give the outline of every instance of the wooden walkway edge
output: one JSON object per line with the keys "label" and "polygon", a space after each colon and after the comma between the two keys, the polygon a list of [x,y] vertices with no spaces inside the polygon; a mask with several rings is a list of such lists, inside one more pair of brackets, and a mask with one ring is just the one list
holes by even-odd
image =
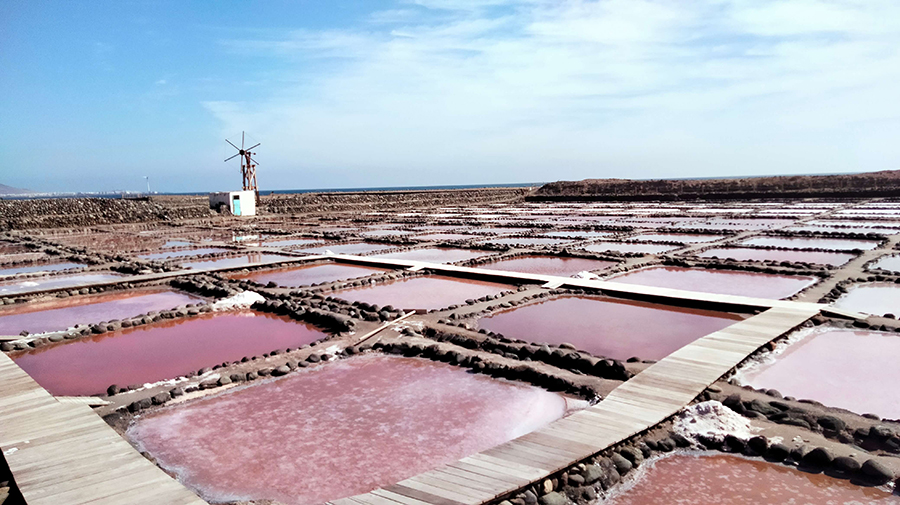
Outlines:
{"label": "wooden walkway edge", "polygon": [[790,331],[818,313],[818,308],[796,303],[796,307],[776,307],[701,338],[669,355],[613,390],[609,396],[596,405],[556,421],[540,429],[511,441],[386,487],[360,495],[332,501],[331,505],[480,505],[508,494],[547,477],[649,428],[677,413],[710,385],[764,344]]}

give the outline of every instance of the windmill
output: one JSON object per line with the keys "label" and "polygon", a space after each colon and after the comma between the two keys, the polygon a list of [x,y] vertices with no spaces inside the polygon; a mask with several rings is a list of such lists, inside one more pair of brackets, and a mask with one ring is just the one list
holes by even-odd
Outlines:
{"label": "windmill", "polygon": [[245,133],[242,131],[241,147],[238,147],[227,139],[224,140],[239,152],[223,161],[227,162],[239,156],[241,157],[241,171],[243,179],[243,191],[254,191],[257,203],[259,200],[259,196],[256,175],[256,169],[258,162],[251,157],[256,154],[250,151],[261,144],[259,143],[247,148],[244,147],[245,137]]}

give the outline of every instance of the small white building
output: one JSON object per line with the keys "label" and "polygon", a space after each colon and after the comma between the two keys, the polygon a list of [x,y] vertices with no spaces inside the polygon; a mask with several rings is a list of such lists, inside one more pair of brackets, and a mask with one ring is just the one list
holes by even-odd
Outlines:
{"label": "small white building", "polygon": [[252,216],[256,215],[256,197],[254,191],[234,191],[230,192],[218,192],[209,194],[209,208],[219,211],[226,211],[235,216]]}

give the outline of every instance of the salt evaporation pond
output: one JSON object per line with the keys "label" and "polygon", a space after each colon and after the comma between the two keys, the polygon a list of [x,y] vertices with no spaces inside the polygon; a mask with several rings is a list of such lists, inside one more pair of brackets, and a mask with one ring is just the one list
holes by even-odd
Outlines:
{"label": "salt evaporation pond", "polygon": [[408,260],[435,263],[452,263],[487,256],[495,253],[488,251],[446,248],[429,248],[425,249],[418,249],[381,254],[374,256],[379,258]]}
{"label": "salt evaporation pond", "polygon": [[693,243],[709,242],[723,239],[726,236],[720,235],[696,234],[642,234],[626,239],[637,241],[660,242]]}
{"label": "salt evaporation pond", "polygon": [[779,261],[802,262],[835,266],[843,265],[856,256],[850,253],[818,251],[747,248],[713,248],[694,254],[699,257],[724,259],[729,258],[741,261]]}
{"label": "salt evaporation pond", "polygon": [[88,274],[61,276],[39,277],[26,279],[22,279],[0,283],[0,295],[21,294],[37,291],[65,288],[120,279],[124,277],[118,274],[106,273],[98,273],[96,274]]}
{"label": "salt evaporation pond", "polygon": [[252,272],[248,274],[242,274],[231,276],[236,279],[248,279],[265,284],[269,282],[274,282],[280,286],[295,287],[334,281],[357,278],[390,271],[391,270],[350,264],[328,263],[327,264],[313,265],[290,268]]}
{"label": "salt evaporation pond", "polygon": [[418,241],[450,241],[465,240],[473,238],[478,238],[471,235],[462,234],[446,233],[437,233],[431,234],[420,235],[412,238]]}
{"label": "salt evaporation pond", "polygon": [[64,330],[78,324],[89,324],[135,316],[152,311],[166,310],[201,300],[189,295],[169,290],[158,289],[129,292],[123,292],[67,298],[0,308],[0,335],[19,335],[23,330],[33,334],[51,331]]}
{"label": "salt evaporation pond", "polygon": [[851,250],[857,249],[864,250],[869,250],[878,247],[879,243],[875,241],[846,239],[820,238],[782,237],[759,237],[746,240],[740,243],[740,245],[778,247],[802,249]]}
{"label": "salt evaporation pond", "polygon": [[750,272],[656,266],[633,271],[608,280],[624,283],[718,294],[777,299],[786,298],[817,282],[816,277],[785,275],[778,275]]}
{"label": "salt evaporation pond", "polygon": [[321,239],[285,239],[283,240],[279,240],[267,241],[263,242],[263,245],[269,247],[285,247],[302,246],[317,244],[321,242]]}
{"label": "salt evaporation pond", "polygon": [[582,249],[593,252],[611,252],[653,254],[658,254],[681,248],[678,246],[655,244],[627,243],[599,242],[598,243],[586,246]]}
{"label": "salt evaporation pond", "polygon": [[572,257],[538,256],[521,256],[480,265],[476,268],[525,273],[560,276],[567,277],[583,271],[594,271],[604,269],[616,264],[615,262]]}
{"label": "salt evaporation pond", "polygon": [[512,289],[510,285],[444,276],[431,275],[398,280],[367,286],[335,291],[333,296],[349,301],[362,301],[383,306],[391,305],[396,308],[405,310],[442,308],[455,304],[462,304],[468,299],[474,299]]}
{"label": "salt evaporation pond", "polygon": [[0,268],[0,277],[8,276],[26,273],[49,272],[53,272],[77,268],[88,266],[84,264],[71,262],[63,262],[60,263],[21,264],[17,266],[5,268]]}
{"label": "salt evaporation pond", "polygon": [[52,394],[67,396],[93,395],[103,393],[110,384],[124,385],[148,383],[172,378],[201,368],[289,347],[299,347],[324,337],[325,333],[310,325],[292,321],[287,317],[244,310],[242,311],[205,314],[187,319],[175,319],[60,343],[10,355],[16,363]]}
{"label": "salt evaporation pond", "polygon": [[332,245],[327,244],[319,247],[302,249],[299,251],[311,254],[326,254],[329,252],[336,254],[356,255],[389,249],[395,246],[389,244],[363,243],[336,244]]}
{"label": "salt evaporation pond", "polygon": [[832,304],[834,307],[869,314],[881,316],[887,314],[900,315],[900,285],[889,283],[880,283],[876,282],[854,286]]}
{"label": "salt evaporation pond", "polygon": [[262,263],[276,263],[291,259],[291,257],[274,254],[254,253],[244,255],[185,262],[181,263],[181,267],[193,269],[224,268],[238,267],[246,265]]}
{"label": "salt evaporation pond", "polygon": [[603,503],[610,505],[636,505],[659,504],[699,505],[717,504],[722,505],[838,505],[899,504],[900,498],[882,489],[864,487],[820,473],[803,472],[791,467],[731,455],[702,453],[698,455],[680,454],[666,457],[641,467],[638,479],[630,489],[625,489]]}
{"label": "salt evaporation pond", "polygon": [[511,238],[493,238],[485,241],[486,243],[515,246],[516,245],[557,245],[571,242],[571,240],[554,238],[538,237],[513,237]]}
{"label": "salt evaporation pond", "polygon": [[555,344],[569,343],[580,349],[595,355],[619,359],[625,359],[636,356],[642,359],[660,359],[698,338],[730,326],[742,318],[737,315],[714,311],[691,309],[635,301],[593,297],[565,297],[523,306],[497,313],[479,320],[478,326],[505,336],[537,343],[544,342]]}
{"label": "salt evaporation pond", "polygon": [[193,249],[177,251],[171,251],[138,255],[139,258],[150,260],[164,260],[168,259],[202,255],[223,253],[232,251],[230,249],[216,248],[196,248],[198,249]]}
{"label": "salt evaporation pond", "polygon": [[883,257],[875,262],[868,267],[871,269],[881,269],[890,271],[895,272],[900,272],[900,255],[891,255]]}
{"label": "salt evaporation pond", "polygon": [[896,386],[900,381],[900,367],[896,366],[896,359],[900,354],[900,337],[892,333],[839,329],[818,329],[801,340],[792,344],[773,360],[753,367],[742,373],[744,382],[756,388],[775,389],[785,394],[799,398],[814,399],[830,407],[840,407],[859,413],[874,413],[886,418],[900,419],[900,390]]}
{"label": "salt evaporation pond", "polygon": [[291,505],[318,503],[358,494],[389,485],[521,436],[564,416],[567,401],[559,395],[527,385],[467,373],[457,367],[421,359],[368,354],[298,371],[287,376],[239,388],[140,417],[128,430],[127,437],[151,454],[163,468],[176,473],[180,481],[199,492],[204,499],[216,502],[268,499]]}

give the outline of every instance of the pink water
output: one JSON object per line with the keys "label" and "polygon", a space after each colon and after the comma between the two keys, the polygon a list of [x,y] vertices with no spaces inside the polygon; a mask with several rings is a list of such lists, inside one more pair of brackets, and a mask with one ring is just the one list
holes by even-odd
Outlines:
{"label": "pink water", "polygon": [[541,274],[567,277],[583,271],[594,271],[604,269],[616,264],[615,262],[580,258],[545,256],[523,256],[479,265],[477,268],[525,273]]}
{"label": "pink water", "polygon": [[22,245],[9,242],[0,242],[0,255],[11,254],[16,254],[26,252],[28,252],[30,249]]}
{"label": "pink water", "polygon": [[287,504],[314,504],[367,492],[484,450],[533,431],[565,415],[565,398],[538,388],[472,374],[448,365],[420,359],[370,355],[335,362],[176,407],[140,418],[127,432],[128,436],[207,500],[218,502],[271,499]]}
{"label": "pink water", "polygon": [[412,238],[421,241],[448,241],[465,240],[480,237],[475,237],[471,235],[462,234],[446,233],[438,233],[432,234],[420,235]]}
{"label": "pink water", "polygon": [[890,271],[896,272],[900,272],[900,255],[892,255],[883,257],[871,265],[870,268],[878,268]]}
{"label": "pink water", "polygon": [[652,244],[622,243],[606,242],[601,242],[584,247],[585,250],[595,252],[602,252],[615,251],[625,253],[634,253],[657,254],[666,252],[681,248],[679,246]]}
{"label": "pink water", "polygon": [[15,362],[52,394],[73,396],[102,394],[110,384],[140,384],[172,378],[201,368],[289,347],[298,347],[323,337],[324,333],[312,326],[292,321],[285,317],[246,310],[238,312],[211,313],[187,319],[171,320],[48,346],[11,355]]}
{"label": "pink water", "polygon": [[890,333],[867,331],[830,329],[816,332],[791,346],[773,361],[745,373],[745,382],[756,388],[776,389],[785,394],[800,398],[814,399],[832,407],[840,407],[859,413],[875,413],[887,418],[900,418],[900,390],[896,386],[900,381],[900,367],[896,366],[896,359],[900,354],[900,336]]}
{"label": "pink water", "polygon": [[233,278],[250,279],[265,284],[269,282],[274,282],[281,286],[294,287],[356,278],[389,271],[385,269],[346,264],[329,263],[325,264],[255,272],[233,276]]}
{"label": "pink water", "polygon": [[444,248],[428,248],[378,254],[374,257],[380,258],[409,260],[436,263],[453,263],[465,260],[487,256],[495,253],[490,251]]}
{"label": "pink water", "polygon": [[543,234],[547,236],[579,239],[594,238],[612,235],[612,232],[590,231],[552,231]]}
{"label": "pink water", "polygon": [[388,244],[376,244],[363,242],[363,243],[338,244],[332,245],[327,244],[319,247],[302,249],[299,251],[313,254],[324,254],[330,251],[336,254],[358,255],[392,248],[396,246]]}
{"label": "pink water", "polygon": [[788,297],[817,282],[817,278],[806,276],[798,276],[778,275],[750,272],[656,266],[642,269],[609,279],[616,282],[719,294],[778,299]]}
{"label": "pink water", "polygon": [[172,251],[138,255],[139,258],[150,260],[159,260],[195,256],[218,253],[228,252],[232,251],[230,249],[216,248],[199,248],[195,249]]}
{"label": "pink water", "polygon": [[806,473],[791,467],[732,455],[714,454],[691,455],[679,454],[655,461],[652,465],[641,469],[644,473],[632,488],[604,502],[610,505],[647,505],[651,504],[704,505],[712,504],[723,505],[838,505],[899,504],[900,498],[880,489],[863,487],[822,474]]}
{"label": "pink water", "polygon": [[509,245],[515,246],[516,245],[557,245],[572,242],[568,239],[566,239],[539,237],[521,237],[519,238],[514,237],[510,238],[494,238],[484,241],[487,243]]}
{"label": "pink water", "polygon": [[25,273],[51,272],[84,267],[88,265],[70,262],[63,262],[61,263],[47,263],[33,264],[27,263],[12,267],[0,269],[0,277],[20,274]]}
{"label": "pink water", "polygon": [[396,308],[405,310],[422,309],[438,309],[454,304],[463,304],[466,299],[476,299],[489,294],[495,294],[505,290],[513,290],[514,287],[504,284],[435,275],[398,280],[369,286],[336,291],[333,296],[349,301],[363,301],[381,306],[391,305]]}
{"label": "pink water", "polygon": [[251,264],[262,263],[275,263],[291,259],[290,257],[275,254],[257,253],[251,253],[245,255],[186,262],[181,263],[181,267],[195,269],[219,268],[238,267]]}
{"label": "pink water", "polygon": [[856,249],[867,250],[876,248],[879,244],[874,241],[844,239],[840,239],[785,237],[760,237],[743,241],[740,245],[781,247],[792,248],[816,248],[832,250],[851,250]]}
{"label": "pink water", "polygon": [[87,324],[126,318],[153,311],[166,310],[201,300],[189,295],[167,290],[156,289],[130,292],[122,292],[67,298],[0,308],[0,335],[18,335],[23,330],[31,333],[64,330],[77,324]]}
{"label": "pink water", "polygon": [[900,286],[892,283],[867,283],[851,287],[846,293],[833,303],[835,307],[879,316],[890,313],[900,317]]}
{"label": "pink water", "polygon": [[630,238],[627,240],[658,242],[694,243],[709,242],[723,239],[725,237],[721,235],[691,234],[642,234]]}
{"label": "pink water", "polygon": [[727,313],[681,308],[651,303],[593,297],[564,297],[507,310],[479,320],[478,326],[510,337],[537,343],[544,342],[554,344],[569,343],[580,349],[596,355],[620,359],[636,356],[645,359],[660,359],[698,338],[722,329],[740,320],[739,316]]}
{"label": "pink water", "polygon": [[99,273],[95,274],[86,274],[63,276],[40,277],[27,279],[22,279],[0,283],[0,296],[5,296],[13,294],[20,294],[50,289],[64,288],[88,284],[114,280],[122,278],[120,274],[104,273]]}
{"label": "pink water", "polygon": [[772,250],[752,248],[715,248],[694,254],[699,257],[710,257],[724,259],[729,258],[742,261],[764,261],[769,260],[780,261],[803,262],[837,266],[842,265],[855,257],[855,255],[848,253],[795,250]]}

